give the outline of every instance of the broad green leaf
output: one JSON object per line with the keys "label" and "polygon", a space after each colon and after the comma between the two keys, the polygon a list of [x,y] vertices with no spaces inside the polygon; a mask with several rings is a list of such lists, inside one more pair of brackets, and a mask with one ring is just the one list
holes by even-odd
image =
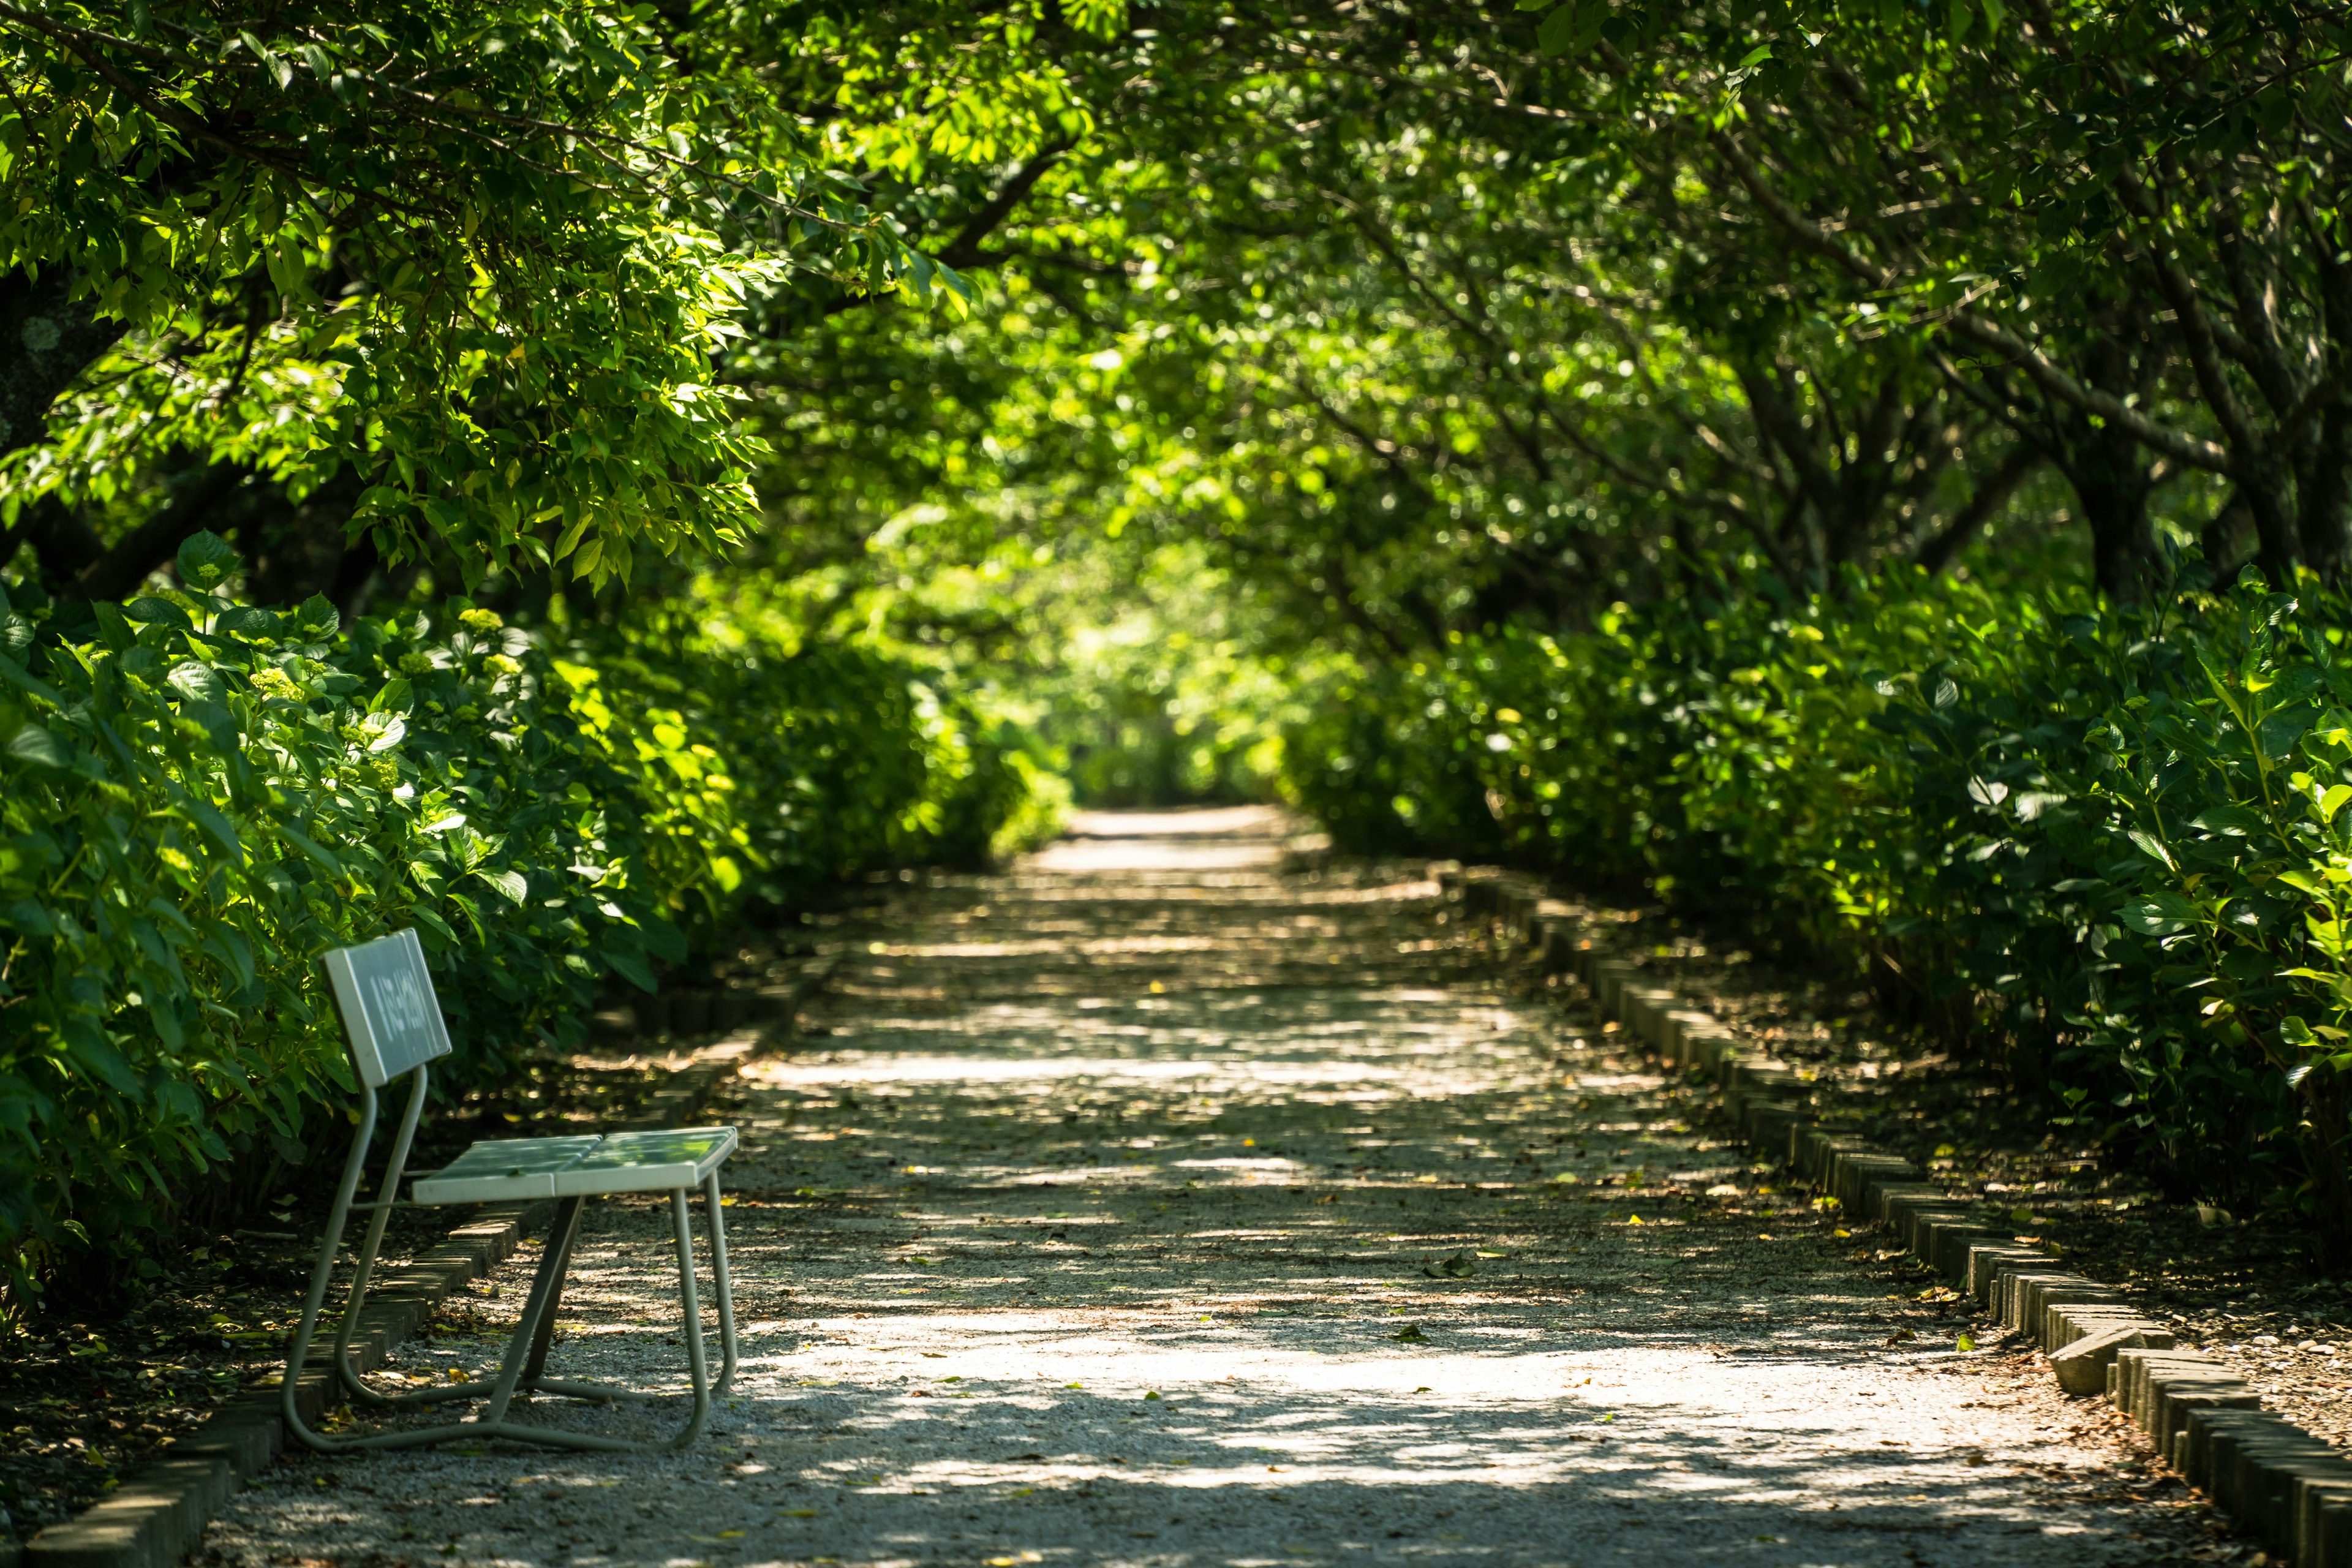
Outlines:
{"label": "broad green leaf", "polygon": [[0,921],[26,935],[45,938],[58,935],[58,929],[47,911],[32,899],[18,899],[0,906]]}
{"label": "broad green leaf", "polygon": [[476,874],[497,889],[509,902],[520,906],[528,902],[529,891],[528,881],[520,873],[510,869],[499,870],[478,869]]}
{"label": "broad green leaf", "polygon": [[176,556],[176,567],[182,582],[195,591],[208,593],[226,583],[242,566],[237,553],[228,542],[208,530],[200,530],[181,544]]}
{"label": "broad green leaf", "polygon": [[209,667],[197,661],[185,661],[173,668],[167,678],[168,684],[184,697],[217,704],[226,696],[226,688],[218,674]]}
{"label": "broad green leaf", "polygon": [[345,868],[338,858],[299,829],[288,823],[281,822],[275,825],[276,831],[298,847],[309,858],[333,875],[340,877],[345,873]]}
{"label": "broad green leaf", "polygon": [[226,634],[257,639],[275,638],[280,631],[279,617],[268,610],[254,606],[237,605],[224,612],[215,619],[214,629],[217,634]]}
{"label": "broad green leaf", "polygon": [[7,747],[8,754],[18,762],[48,771],[63,771],[70,765],[70,759],[65,747],[52,732],[37,725],[28,723],[20,728],[12,738]]}
{"label": "broad green leaf", "polygon": [[236,829],[225,815],[210,803],[182,791],[174,791],[176,804],[206,835],[228,855],[233,864],[242,868],[246,863],[246,854]]}
{"label": "broad green leaf", "polygon": [[610,968],[637,988],[648,994],[656,993],[657,985],[654,973],[642,953],[608,942],[602,950],[602,955]]}
{"label": "broad green leaf", "polygon": [[184,631],[194,631],[194,622],[185,609],[174,602],[154,595],[143,595],[133,600],[123,611],[130,618],[144,623],[164,625]]}
{"label": "broad green leaf", "polygon": [[689,949],[684,932],[669,921],[658,915],[643,918],[639,924],[645,947],[656,957],[672,963],[682,963],[688,959]]}
{"label": "broad green leaf", "polygon": [[2128,928],[2144,935],[2163,936],[2179,933],[2202,920],[2202,912],[2194,902],[2179,894],[2160,893],[2150,898],[2126,904],[2121,913],[2124,922]]}

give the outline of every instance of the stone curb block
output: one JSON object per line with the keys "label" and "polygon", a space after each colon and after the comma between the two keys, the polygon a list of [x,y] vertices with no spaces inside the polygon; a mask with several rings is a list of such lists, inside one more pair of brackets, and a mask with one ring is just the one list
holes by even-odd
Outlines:
{"label": "stone curb block", "polygon": [[1838,1203],[1855,1222],[1876,1222],[2009,1329],[2032,1337],[2049,1357],[2056,1381],[2070,1395],[2105,1394],[2151,1438],[2162,1457],[2239,1523],[2301,1568],[2352,1568],[2352,1458],[2261,1407],[2255,1393],[2214,1358],[2176,1349],[2170,1331],[2131,1311],[2122,1292],[2061,1268],[2047,1249],[2008,1235],[2001,1215],[1943,1191],[1899,1155],[1813,1124],[1811,1087],[1791,1068],[1747,1045],[1698,1000],[1650,984],[1644,967],[1614,955],[1601,936],[1534,879],[1499,868],[1433,865],[1430,876],[1472,913],[1496,916],[1544,956],[1547,970],[1577,974],[1593,994],[1599,1010],[1675,1067],[1703,1071],[1717,1084],[1726,1112],[1757,1150]]}
{"label": "stone curb block", "polygon": [[[26,1542],[0,1542],[0,1568],[170,1568],[192,1549],[241,1480],[268,1466],[285,1447],[278,1379],[271,1379],[217,1408],[202,1426],[84,1512],[42,1530]],[[393,1347],[415,1333],[442,1302],[471,1280],[488,1275],[553,1215],[553,1203],[483,1206],[475,1218],[402,1268],[387,1271],[373,1291],[352,1340],[353,1362],[363,1373],[380,1366]],[[791,1029],[793,1012],[829,979],[837,959],[809,962],[791,984],[766,989],[775,1011],[766,1023],[736,1033],[700,1051],[623,1129],[670,1125],[690,1118],[721,1080]],[[298,1374],[297,1405],[306,1422],[318,1422],[336,1402],[339,1390],[330,1352],[315,1354]]]}

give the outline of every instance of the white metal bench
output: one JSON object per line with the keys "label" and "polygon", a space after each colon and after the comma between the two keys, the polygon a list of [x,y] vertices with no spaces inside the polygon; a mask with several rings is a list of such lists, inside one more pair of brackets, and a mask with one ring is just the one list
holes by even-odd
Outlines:
{"label": "white metal bench", "polygon": [[[414,1181],[413,1205],[439,1205],[552,1198],[558,1205],[531,1289],[493,1384],[458,1384],[389,1395],[369,1386],[351,1367],[350,1345],[391,1211],[426,1097],[428,1064],[452,1051],[420,945],[413,930],[328,954],[325,963],[363,1095],[358,1131],[332,1207],[284,1380],[283,1413],[288,1430],[314,1449],[395,1448],[496,1436],[572,1448],[626,1451],[685,1447],[699,1436],[714,1394],[726,1389],[737,1366],[737,1348],[718,1169],[737,1145],[736,1130],[724,1127],[477,1142],[448,1167]],[[544,1394],[602,1402],[651,1400],[651,1394],[545,1375],[556,1309],[588,1197],[659,1190],[670,1194],[686,1347],[693,1395],[691,1416],[670,1439],[641,1442],[515,1421],[509,1412],[517,1394]],[[354,1403],[385,1412],[456,1401],[488,1401],[473,1419],[365,1436],[332,1436],[315,1432],[299,1416],[296,1395],[346,1225],[353,1208],[372,1211],[332,1352],[337,1377]],[[717,1297],[723,1365],[714,1384],[706,1363],[688,1194],[702,1191]],[[376,1202],[354,1203],[377,1122],[378,1091],[405,1074],[413,1082]]]}

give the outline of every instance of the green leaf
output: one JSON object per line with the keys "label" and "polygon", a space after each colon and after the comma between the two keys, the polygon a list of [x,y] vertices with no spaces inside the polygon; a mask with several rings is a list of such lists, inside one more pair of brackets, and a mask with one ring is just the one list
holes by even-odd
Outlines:
{"label": "green leaf", "polygon": [[221,613],[214,621],[215,632],[257,639],[276,638],[280,629],[279,616],[266,609],[247,605],[237,605]]}
{"label": "green leaf", "polygon": [[8,754],[18,761],[42,769],[63,772],[70,766],[70,760],[65,748],[51,731],[28,722],[18,730],[8,744]]}
{"label": "green leaf", "polygon": [[2144,935],[2163,936],[2177,934],[2201,920],[2202,912],[2198,906],[2183,896],[2168,892],[2126,906],[2120,914],[2126,927]]}
{"label": "green leaf", "polygon": [[209,803],[183,790],[175,790],[176,805],[241,868],[246,864],[246,853],[233,826],[218,809]]}
{"label": "green leaf", "polygon": [[478,868],[475,874],[489,883],[512,903],[520,907],[527,903],[529,896],[529,885],[526,878],[519,872],[510,869],[495,871]]}
{"label": "green leaf", "polygon": [[345,874],[345,868],[340,859],[299,829],[288,823],[278,823],[276,830],[323,868],[339,878]]}
{"label": "green leaf", "polygon": [[20,899],[0,906],[0,921],[27,935],[43,938],[55,937],[58,931],[48,914],[37,902],[30,899]]}
{"label": "green leaf", "polygon": [[1565,58],[1580,52],[1591,42],[1591,36],[1608,9],[1604,0],[1574,0],[1570,4],[1561,5],[1546,16],[1538,26],[1537,41],[1539,50],[1549,58]]}
{"label": "green leaf", "polygon": [[2347,800],[2352,802],[2352,784],[2337,784],[2323,791],[2315,804],[2322,823],[2330,823]]}
{"label": "green leaf", "polygon": [[609,942],[602,948],[602,954],[610,969],[646,994],[656,993],[657,985],[654,973],[642,953]]}
{"label": "green leaf", "polygon": [[335,637],[341,628],[341,615],[332,603],[320,595],[314,595],[294,611],[295,625],[306,634],[320,640]]}
{"label": "green leaf", "polygon": [[688,956],[688,944],[683,931],[669,921],[658,915],[645,918],[640,923],[645,946],[657,958],[672,963],[683,963]]}
{"label": "green leaf", "polygon": [[239,556],[227,541],[207,530],[200,530],[183,543],[176,554],[176,567],[182,582],[195,591],[211,592],[233,577],[242,564]]}
{"label": "green leaf", "polygon": [[413,700],[413,685],[407,678],[395,676],[386,681],[370,700],[368,710],[371,713],[408,711]]}
{"label": "green leaf", "polygon": [[2263,829],[2268,825],[2262,816],[2247,809],[2232,805],[2223,805],[2208,809],[2190,819],[2191,825],[2211,834],[2232,837],[2246,837]]}
{"label": "green leaf", "polygon": [[131,618],[143,623],[167,625],[184,631],[194,631],[194,623],[185,609],[174,602],[153,595],[142,595],[131,602],[123,612]]}
{"label": "green leaf", "polygon": [[13,659],[0,655],[0,678],[56,707],[62,708],[68,705],[65,697],[50,686],[31,675]]}
{"label": "green leaf", "polygon": [[216,671],[205,664],[192,660],[176,665],[166,677],[167,684],[188,699],[217,703],[226,696],[226,687]]}
{"label": "green leaf", "polygon": [[[146,1100],[139,1076],[113,1045],[92,1034],[81,1034],[71,1037],[71,1057],[82,1063],[110,1088],[136,1105]],[[160,1031],[175,1032],[164,1022],[168,1009],[151,1009],[151,1014]]]}
{"label": "green leaf", "polygon": [[101,602],[91,605],[92,615],[100,631],[100,638],[110,650],[118,654],[128,652],[135,644],[136,635],[130,626],[122,608],[113,604]]}

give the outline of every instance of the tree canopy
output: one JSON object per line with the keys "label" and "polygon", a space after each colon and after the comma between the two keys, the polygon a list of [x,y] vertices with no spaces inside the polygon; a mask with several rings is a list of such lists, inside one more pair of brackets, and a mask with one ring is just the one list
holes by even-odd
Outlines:
{"label": "tree canopy", "polygon": [[[553,1038],[582,987],[641,979],[738,910],[929,846],[981,847],[1047,819],[1060,776],[1097,801],[1286,793],[1364,845],[1517,854],[1786,931],[1946,1020],[2170,1149],[2293,1143],[2352,1253],[2352,980],[2346,980],[2352,691],[2336,667],[2352,558],[2352,7],[2328,0],[1230,0],[320,3],[0,0],[0,667],[12,767],[56,792],[0,853],[0,891],[89,864],[121,798],[152,806],[116,879],[269,927],[289,1009],[307,984],[306,878],[358,865],[319,834],[383,832],[383,918],[425,908]],[[573,898],[563,995],[530,990],[444,890],[467,875],[540,891],[499,845],[571,845],[644,900]],[[558,832],[490,751],[520,745],[586,780]],[[194,801],[268,853],[236,885],[200,877]],[[466,788],[499,797],[453,880],[433,816]],[[55,1025],[120,1044],[141,1028],[121,989]],[[25,915],[0,899],[13,954],[68,939]],[[124,923],[109,952],[163,975],[169,953]],[[188,980],[175,1026],[190,1039],[220,996]]]}

